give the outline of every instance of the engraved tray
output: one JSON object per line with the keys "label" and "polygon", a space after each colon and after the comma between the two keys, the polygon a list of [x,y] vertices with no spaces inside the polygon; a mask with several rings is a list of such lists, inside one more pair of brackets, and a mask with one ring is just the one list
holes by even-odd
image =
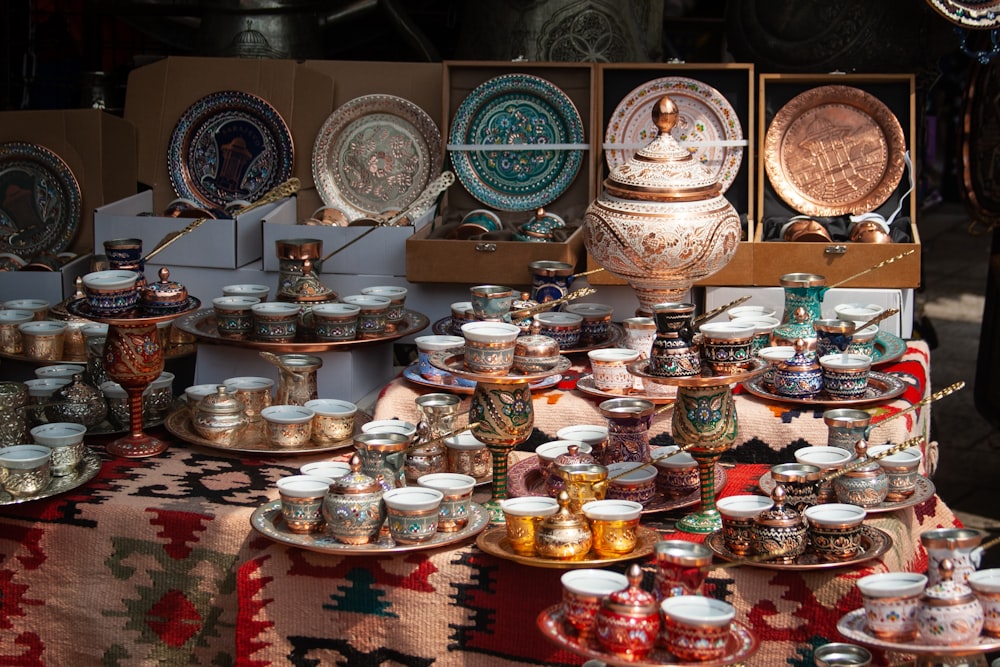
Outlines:
{"label": "engraved tray", "polygon": [[[748,562],[745,566],[773,570],[808,570],[835,569],[853,567],[880,557],[892,547],[893,541],[889,534],[873,526],[862,525],[861,547],[856,557],[839,561],[827,561],[821,559],[807,547],[806,551],[792,563],[762,562]],[[704,542],[717,556],[728,561],[737,561],[744,558],[733,553],[727,548],[721,530],[708,535]]]}
{"label": "engraved tray", "polygon": [[224,338],[220,336],[216,327],[214,310],[204,309],[180,318],[173,325],[180,330],[195,336],[202,342],[212,343],[250,349],[271,351],[277,353],[309,353],[351,349],[358,347],[376,345],[397,339],[417,332],[427,327],[429,321],[426,316],[411,310],[405,310],[403,324],[395,331],[376,338],[338,341],[299,341],[284,343],[250,340],[237,340]]}
{"label": "engraved tray", "polygon": [[794,398],[784,396],[774,393],[772,385],[764,383],[763,376],[759,375],[743,382],[742,385],[749,393],[759,397],[790,405],[811,405],[819,407],[851,407],[886,401],[900,396],[905,390],[907,386],[905,382],[893,375],[876,371],[869,371],[868,388],[864,396],[848,399],[834,398],[822,391],[816,396],[809,398]]}
{"label": "engraved tray", "polygon": [[[437,382],[425,378],[419,371],[419,364],[415,363],[406,367],[403,371],[403,376],[406,380],[422,386],[429,387],[455,394],[470,395],[475,391],[475,382],[468,385],[453,384],[455,378],[450,374],[442,376],[441,381]],[[531,382],[529,386],[531,391],[538,391],[548,389],[557,386],[562,379],[562,375],[556,374]]]}
{"label": "engraved tray", "polygon": [[100,456],[88,447],[85,451],[81,460],[73,474],[61,477],[52,477],[46,488],[33,495],[15,498],[0,488],[0,506],[18,504],[46,498],[67,492],[80,486],[94,478],[101,469],[102,462]]}
{"label": "engraved tray", "polygon": [[637,544],[634,550],[628,554],[612,557],[603,557],[590,552],[582,560],[562,560],[537,556],[525,556],[515,553],[510,545],[505,526],[492,527],[479,535],[475,544],[486,553],[500,558],[535,567],[555,569],[576,569],[603,566],[649,556],[654,552],[656,543],[659,539],[658,533],[650,528],[640,525],[637,529]]}
{"label": "engraved tray", "polygon": [[366,555],[388,555],[412,551],[432,549],[456,544],[480,533],[489,523],[489,513],[478,503],[470,503],[470,515],[468,524],[461,530],[453,532],[438,532],[428,541],[416,544],[397,544],[384,530],[377,542],[361,545],[349,545],[338,542],[328,532],[304,534],[293,533],[286,528],[281,513],[281,500],[273,500],[254,510],[250,518],[251,526],[264,536],[278,542],[312,551],[341,556]]}
{"label": "engraved tray", "polygon": [[807,215],[828,216],[863,213],[875,210],[891,196],[903,176],[905,145],[903,130],[898,119],[885,104],[869,93],[851,86],[829,85],[811,89],[793,98],[776,113],[767,129],[763,150],[765,171],[777,195],[794,210]]}
{"label": "engraved tray", "polygon": [[666,395],[660,394],[650,396],[643,390],[631,389],[621,393],[615,393],[606,391],[599,389],[595,386],[594,379],[592,374],[580,376],[575,387],[582,392],[591,396],[603,399],[624,398],[622,397],[644,399],[656,404],[669,404],[675,402],[677,388],[667,385],[669,391]]}
{"label": "engraved tray", "polygon": [[[571,348],[561,348],[559,353],[564,354],[582,353],[598,349],[609,347],[617,347],[625,336],[624,327],[617,323],[610,323],[608,336],[602,340],[596,341],[587,346],[581,345]],[[452,323],[452,319],[449,315],[434,322],[432,326],[432,330],[434,334],[443,335],[462,336],[462,332],[453,328]]]}
{"label": "engraved tray", "polygon": [[868,630],[865,609],[859,608],[848,613],[837,622],[837,629],[845,638],[863,645],[884,650],[913,655],[948,656],[979,655],[1000,650],[1000,638],[982,635],[978,641],[967,645],[932,645],[922,643],[918,640],[897,643],[878,638]]}
{"label": "engraved tray", "polygon": [[541,612],[537,619],[538,626],[544,636],[562,648],[581,656],[600,661],[604,664],[622,667],[721,667],[740,663],[753,655],[758,649],[758,641],[749,628],[738,622],[732,621],[726,655],[715,661],[684,662],[663,648],[657,647],[642,660],[630,660],[602,649],[595,637],[589,640],[582,640],[577,636],[567,632],[561,605],[555,605]]}
{"label": "engraved tray", "polygon": [[[931,498],[936,492],[935,486],[931,480],[924,476],[919,475],[916,480],[916,489],[912,495],[902,501],[884,501],[878,505],[865,508],[868,514],[886,513],[917,505]],[[758,481],[758,486],[764,494],[769,496],[776,485],[769,471],[761,476]]]}

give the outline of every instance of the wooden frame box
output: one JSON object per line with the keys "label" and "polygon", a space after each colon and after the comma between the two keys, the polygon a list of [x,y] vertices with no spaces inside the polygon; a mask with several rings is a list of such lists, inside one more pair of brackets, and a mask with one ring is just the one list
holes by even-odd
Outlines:
{"label": "wooden frame box", "polygon": [[[433,232],[443,224],[455,223],[471,210],[488,207],[473,197],[459,181],[446,192],[442,220],[418,231],[406,241],[406,276],[409,282],[494,283],[516,286],[531,284],[528,262],[539,260],[565,261],[576,266],[583,260],[582,230],[577,230],[565,242],[539,243],[502,240],[451,239],[433,238]],[[596,192],[593,118],[594,65],[587,63],[445,61],[443,70],[442,103],[443,114],[442,133],[447,143],[453,117],[465,98],[480,84],[502,74],[523,73],[538,76],[558,86],[572,101],[580,114],[587,143],[592,147],[585,152],[579,171],[570,186],[545,208],[563,217],[569,225],[577,224]],[[514,226],[531,219],[532,212],[495,211],[507,226]],[[451,159],[446,157],[445,168],[451,169]]]}
{"label": "wooden frame box", "polygon": [[[749,63],[704,64],[696,63],[602,63],[597,66],[597,121],[593,129],[595,145],[601,146],[596,163],[598,189],[610,172],[605,155],[604,137],[613,113],[621,101],[633,90],[647,82],[663,77],[684,77],[697,80],[716,88],[733,107],[741,124],[746,145],[737,175],[725,194],[740,215],[744,228],[743,240],[729,264],[717,273],[700,281],[695,285],[752,285],[754,271],[753,264],[755,173],[756,168],[754,135],[756,128],[754,120],[754,98],[755,90],[754,67]],[[588,277],[592,285],[626,285],[625,281],[606,272],[601,272]],[[600,266],[588,255],[588,269],[596,269]]]}
{"label": "wooden frame box", "polygon": [[907,288],[920,286],[920,238],[916,222],[917,204],[915,193],[906,194],[911,182],[918,181],[912,166],[905,170],[894,194],[876,210],[888,220],[904,196],[903,207],[894,224],[902,226],[908,216],[910,241],[886,244],[870,244],[836,240],[832,243],[768,241],[778,223],[797,213],[778,196],[766,173],[763,147],[768,127],[777,112],[795,96],[819,86],[840,85],[856,87],[880,99],[898,119],[903,131],[905,145],[911,156],[916,155],[915,79],[912,74],[761,74],[759,81],[759,140],[761,148],[758,152],[759,186],[757,207],[760,212],[760,222],[754,240],[754,285],[779,285],[780,276],[792,272],[808,272],[825,276],[828,286],[837,283],[894,256],[909,250],[914,252],[884,268],[850,281],[849,287]]}

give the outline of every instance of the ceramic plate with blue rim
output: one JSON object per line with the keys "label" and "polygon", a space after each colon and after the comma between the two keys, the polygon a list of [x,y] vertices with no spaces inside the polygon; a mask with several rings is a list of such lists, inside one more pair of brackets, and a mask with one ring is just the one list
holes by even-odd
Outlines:
{"label": "ceramic plate with blue rim", "polygon": [[[571,99],[554,84],[537,76],[516,73],[495,77],[479,85],[461,103],[452,121],[449,137],[449,148],[454,171],[468,192],[479,201],[495,210],[524,211],[546,206],[560,196],[573,182],[583,162],[583,149],[565,148],[585,141],[582,119]],[[516,149],[527,145],[538,146],[557,145],[550,149]],[[498,150],[481,148],[488,145],[498,145]]]}
{"label": "ceramic plate with blue rim", "polygon": [[234,200],[256,201],[267,192],[287,180],[292,175],[294,152],[292,137],[286,122],[272,105],[258,96],[238,91],[220,91],[208,95],[195,102],[182,115],[173,130],[168,148],[168,170],[171,182],[178,197],[192,199],[206,206],[222,208]]}
{"label": "ceramic plate with blue rim", "polygon": [[890,363],[898,360],[906,353],[907,347],[906,341],[898,336],[889,332],[879,331],[876,335],[874,343],[874,354],[872,358],[873,365]]}
{"label": "ceramic plate with blue rim", "polygon": [[27,142],[7,142],[0,145],[0,252],[11,253],[29,259],[43,252],[57,253],[66,249],[75,236],[81,217],[81,191],[73,172],[57,154],[45,147]]}

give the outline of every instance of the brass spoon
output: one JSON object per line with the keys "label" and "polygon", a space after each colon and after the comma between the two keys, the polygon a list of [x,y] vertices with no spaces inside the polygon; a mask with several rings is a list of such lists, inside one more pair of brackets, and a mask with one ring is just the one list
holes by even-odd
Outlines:
{"label": "brass spoon", "polygon": [[874,455],[868,455],[853,462],[840,469],[824,475],[818,479],[822,482],[828,482],[860,468],[872,462],[900,452],[913,446],[919,445],[924,440],[923,435],[910,439],[888,448]]}
{"label": "brass spoon", "polygon": [[511,318],[518,319],[532,316],[538,313],[543,312],[564,303],[595,293],[597,289],[586,287],[588,288],[580,288],[559,298],[530,307],[510,312],[509,314]]}
{"label": "brass spoon", "polygon": [[882,261],[862,271],[841,280],[834,284],[827,287],[824,291],[842,286],[850,281],[863,276],[871,272],[883,267],[912,254],[917,250],[911,249]]}
{"label": "brass spoon", "polygon": [[301,381],[305,378],[301,374],[294,371],[284,364],[280,358],[273,353],[265,351],[260,351],[259,356],[265,360],[279,368],[283,372],[287,373],[297,381]]}
{"label": "brass spoon", "polygon": [[855,326],[855,331],[860,331],[870,326],[875,325],[890,317],[891,317],[899,312],[899,308],[889,308],[859,326]]}
{"label": "brass spoon", "polygon": [[752,297],[749,295],[745,295],[705,313],[694,318],[694,324],[698,325],[715,317],[730,309],[739,305],[745,302]]}
{"label": "brass spoon", "polygon": [[910,413],[922,407],[958,391],[965,387],[965,381],[959,381],[930,395],[897,413],[888,416],[878,420],[872,421],[865,433],[866,438],[869,436],[872,429],[885,423]]}

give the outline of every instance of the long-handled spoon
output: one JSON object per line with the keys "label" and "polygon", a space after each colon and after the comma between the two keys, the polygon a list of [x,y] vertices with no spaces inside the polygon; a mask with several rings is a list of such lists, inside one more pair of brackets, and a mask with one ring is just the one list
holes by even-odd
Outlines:
{"label": "long-handled spoon", "polygon": [[918,445],[924,441],[923,435],[910,439],[888,448],[873,455],[867,455],[853,462],[848,464],[842,468],[826,474],[820,477],[819,481],[824,482],[828,482],[860,468],[872,462],[900,452],[911,447]]}
{"label": "long-handled spoon", "polygon": [[575,290],[559,298],[544,302],[532,307],[511,311],[509,314],[511,318],[518,319],[530,317],[538,313],[543,312],[562,304],[579,298],[593,294],[597,291],[593,288],[588,287]]}
{"label": "long-handled spoon", "polygon": [[958,381],[924,398],[899,412],[871,422],[865,432],[865,438],[867,439],[872,429],[892,420],[913,412],[918,409],[958,391],[965,387],[965,381]]}
{"label": "long-handled spoon", "polygon": [[891,317],[899,312],[899,308],[889,308],[862,324],[855,327],[855,331],[862,331],[870,326],[875,325],[890,317]]}
{"label": "long-handled spoon", "polygon": [[897,261],[916,252],[916,249],[911,249],[882,261],[862,271],[843,279],[832,285],[826,287],[826,290],[832,289],[840,287],[849,282]]}
{"label": "long-handled spoon", "polygon": [[732,301],[700,315],[694,318],[694,324],[698,325],[714,318],[728,310],[737,306],[749,300],[752,297],[749,295],[745,295]]}

